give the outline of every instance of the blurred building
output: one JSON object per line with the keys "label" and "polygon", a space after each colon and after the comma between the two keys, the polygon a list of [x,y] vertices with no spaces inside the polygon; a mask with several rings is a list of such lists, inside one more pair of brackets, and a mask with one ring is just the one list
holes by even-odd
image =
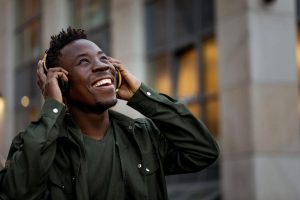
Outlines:
{"label": "blurred building", "polygon": [[[300,17],[296,0],[42,0],[0,0],[0,156],[6,157],[12,138],[31,121],[36,119],[43,101],[36,83],[36,68],[38,60],[42,58],[45,50],[49,47],[50,36],[69,26],[86,29],[89,38],[95,42],[108,54],[122,61],[126,67],[140,79],[160,91],[175,97],[183,101],[197,117],[205,122],[220,144],[222,151],[221,159],[208,169],[200,173],[167,177],[170,200],[223,199],[233,200],[300,199],[300,164],[299,99],[297,69],[300,78],[300,31],[298,24]],[[127,107],[123,101],[115,108],[136,118],[141,115]]]}

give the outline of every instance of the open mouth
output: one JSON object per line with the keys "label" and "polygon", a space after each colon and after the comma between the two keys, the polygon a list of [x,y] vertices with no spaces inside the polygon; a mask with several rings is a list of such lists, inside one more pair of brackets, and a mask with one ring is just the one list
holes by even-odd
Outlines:
{"label": "open mouth", "polygon": [[112,80],[109,78],[105,78],[107,79],[102,79],[93,84],[93,87],[100,88],[98,87],[108,86],[112,85]]}

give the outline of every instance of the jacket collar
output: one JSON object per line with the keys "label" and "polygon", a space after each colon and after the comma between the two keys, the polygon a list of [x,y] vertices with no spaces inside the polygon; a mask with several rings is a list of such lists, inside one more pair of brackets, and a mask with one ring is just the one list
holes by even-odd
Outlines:
{"label": "jacket collar", "polygon": [[[128,136],[133,134],[134,128],[135,120],[127,116],[115,111],[111,110],[109,110],[110,124],[111,122],[112,128],[113,127],[117,145],[122,148],[126,148],[129,144],[128,140]],[[83,137],[79,127],[72,119],[72,117],[68,114],[66,114],[65,118],[65,122],[67,131],[63,131],[60,135],[59,137],[66,137],[72,141],[74,143],[80,146],[84,145],[83,144]]]}
{"label": "jacket collar", "polygon": [[127,139],[133,139],[132,135],[134,134],[134,128],[135,120],[127,116],[115,111],[111,110],[109,110],[110,120],[111,124],[113,127],[116,141],[116,145],[119,146],[120,149],[124,149],[128,147],[130,145],[130,141]]}

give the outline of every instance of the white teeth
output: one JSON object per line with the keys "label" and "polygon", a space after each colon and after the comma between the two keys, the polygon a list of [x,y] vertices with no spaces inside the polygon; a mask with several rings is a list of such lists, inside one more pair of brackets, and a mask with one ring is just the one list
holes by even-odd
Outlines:
{"label": "white teeth", "polygon": [[111,84],[111,79],[103,79],[99,81],[93,86],[95,87],[99,87],[105,84]]}

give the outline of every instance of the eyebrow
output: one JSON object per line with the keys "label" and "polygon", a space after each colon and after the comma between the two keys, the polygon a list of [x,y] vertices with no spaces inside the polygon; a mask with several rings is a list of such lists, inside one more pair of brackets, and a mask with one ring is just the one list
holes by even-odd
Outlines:
{"label": "eyebrow", "polygon": [[[75,56],[75,58],[84,57],[82,56],[86,56],[89,54],[85,53],[81,53],[83,54],[79,54]],[[99,51],[98,50],[97,55],[101,55],[102,54],[106,56],[106,55],[103,51]]]}
{"label": "eyebrow", "polygon": [[99,55],[103,54],[104,56],[108,56],[102,51],[98,51],[97,54]]}

